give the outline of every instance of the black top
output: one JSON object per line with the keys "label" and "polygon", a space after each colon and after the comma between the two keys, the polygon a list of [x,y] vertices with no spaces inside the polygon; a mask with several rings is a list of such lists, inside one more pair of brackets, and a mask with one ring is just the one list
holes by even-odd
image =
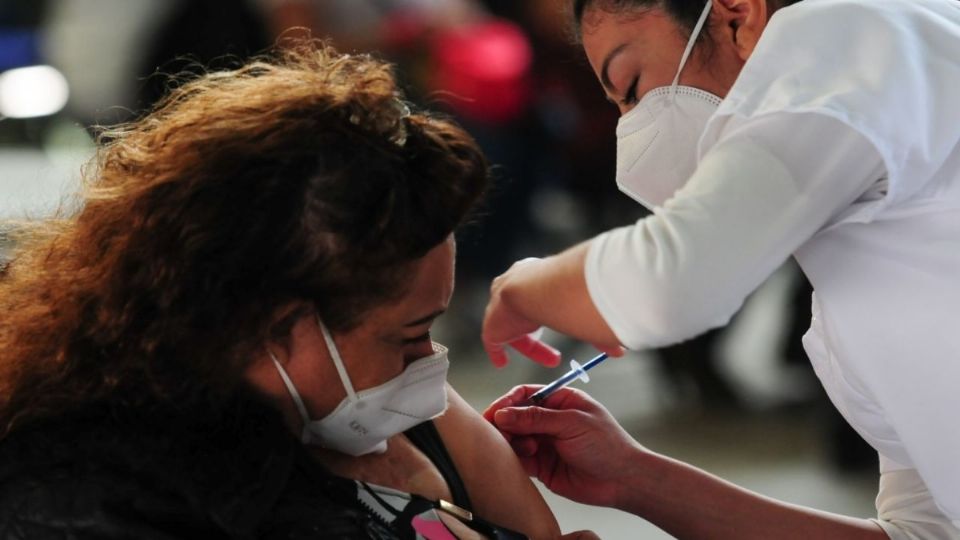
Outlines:
{"label": "black top", "polygon": [[[59,417],[24,427],[0,442],[0,539],[89,538],[117,539],[224,538],[247,539],[341,538],[402,539],[408,533],[391,527],[358,501],[359,483],[332,475],[318,463],[284,425],[279,413],[252,397],[238,398],[227,413],[212,419],[164,407],[126,408],[111,405],[89,406]],[[429,422],[410,431],[410,439],[433,461],[447,481],[458,507],[471,508],[466,490],[434,426]]]}
{"label": "black top", "polygon": [[429,458],[439,471],[449,487],[453,500],[452,502],[463,509],[471,509],[472,505],[463,482],[433,422],[423,423],[406,431],[405,434],[414,445]]}

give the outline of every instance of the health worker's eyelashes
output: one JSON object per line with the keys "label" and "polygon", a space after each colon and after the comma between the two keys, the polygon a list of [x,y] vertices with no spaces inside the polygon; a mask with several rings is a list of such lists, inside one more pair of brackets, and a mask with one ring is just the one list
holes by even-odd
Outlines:
{"label": "health worker's eyelashes", "polygon": [[620,100],[620,104],[624,106],[629,106],[635,104],[637,101],[636,91],[639,81],[639,77],[635,77],[625,92],[624,97]]}

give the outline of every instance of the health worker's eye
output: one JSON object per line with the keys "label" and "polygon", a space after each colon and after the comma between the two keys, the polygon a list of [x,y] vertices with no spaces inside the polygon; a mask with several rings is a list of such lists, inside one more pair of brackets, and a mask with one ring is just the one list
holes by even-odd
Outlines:
{"label": "health worker's eye", "polygon": [[620,101],[622,105],[627,106],[634,104],[637,100],[636,91],[639,80],[639,78],[637,77],[632,80],[630,85],[627,89],[623,97]]}

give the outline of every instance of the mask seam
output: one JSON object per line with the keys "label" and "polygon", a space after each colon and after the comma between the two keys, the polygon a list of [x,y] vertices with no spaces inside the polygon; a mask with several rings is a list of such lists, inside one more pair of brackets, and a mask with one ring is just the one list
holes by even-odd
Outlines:
{"label": "mask seam", "polygon": [[[660,131],[658,130],[657,132],[643,148],[638,154],[632,161],[626,170],[628,172],[633,170],[637,163],[646,153],[653,144],[660,136]],[[637,134],[636,132],[630,136]]]}
{"label": "mask seam", "polygon": [[394,409],[384,407],[381,410],[392,413],[397,415],[402,416],[413,419],[423,420],[425,421],[422,417],[401,411]]}

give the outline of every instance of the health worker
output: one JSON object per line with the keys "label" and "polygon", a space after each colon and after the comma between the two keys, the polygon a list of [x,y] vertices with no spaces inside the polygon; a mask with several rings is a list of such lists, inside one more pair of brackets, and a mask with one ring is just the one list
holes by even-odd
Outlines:
{"label": "health worker", "polygon": [[505,346],[522,337],[520,351],[548,365],[559,361],[554,352],[524,337],[542,324],[610,351],[662,347],[725,324],[747,296],[792,254],[815,288],[812,324],[803,341],[815,371],[836,408],[879,454],[880,480],[876,519],[847,518],[772,501],[647,450],[629,440],[600,407],[573,390],[558,392],[543,407],[515,408],[530,390],[521,387],[494,404],[486,414],[513,442],[529,470],[554,490],[583,502],[616,506],[638,514],[681,538],[960,538],[960,101],[960,1],[948,0],[700,0],[574,0],[572,7],[586,55],[608,98],[619,107],[617,181],[619,188],[654,212],[634,225],[612,230],[549,258],[520,261],[494,281],[484,323],[483,343],[496,366],[506,363]]}

